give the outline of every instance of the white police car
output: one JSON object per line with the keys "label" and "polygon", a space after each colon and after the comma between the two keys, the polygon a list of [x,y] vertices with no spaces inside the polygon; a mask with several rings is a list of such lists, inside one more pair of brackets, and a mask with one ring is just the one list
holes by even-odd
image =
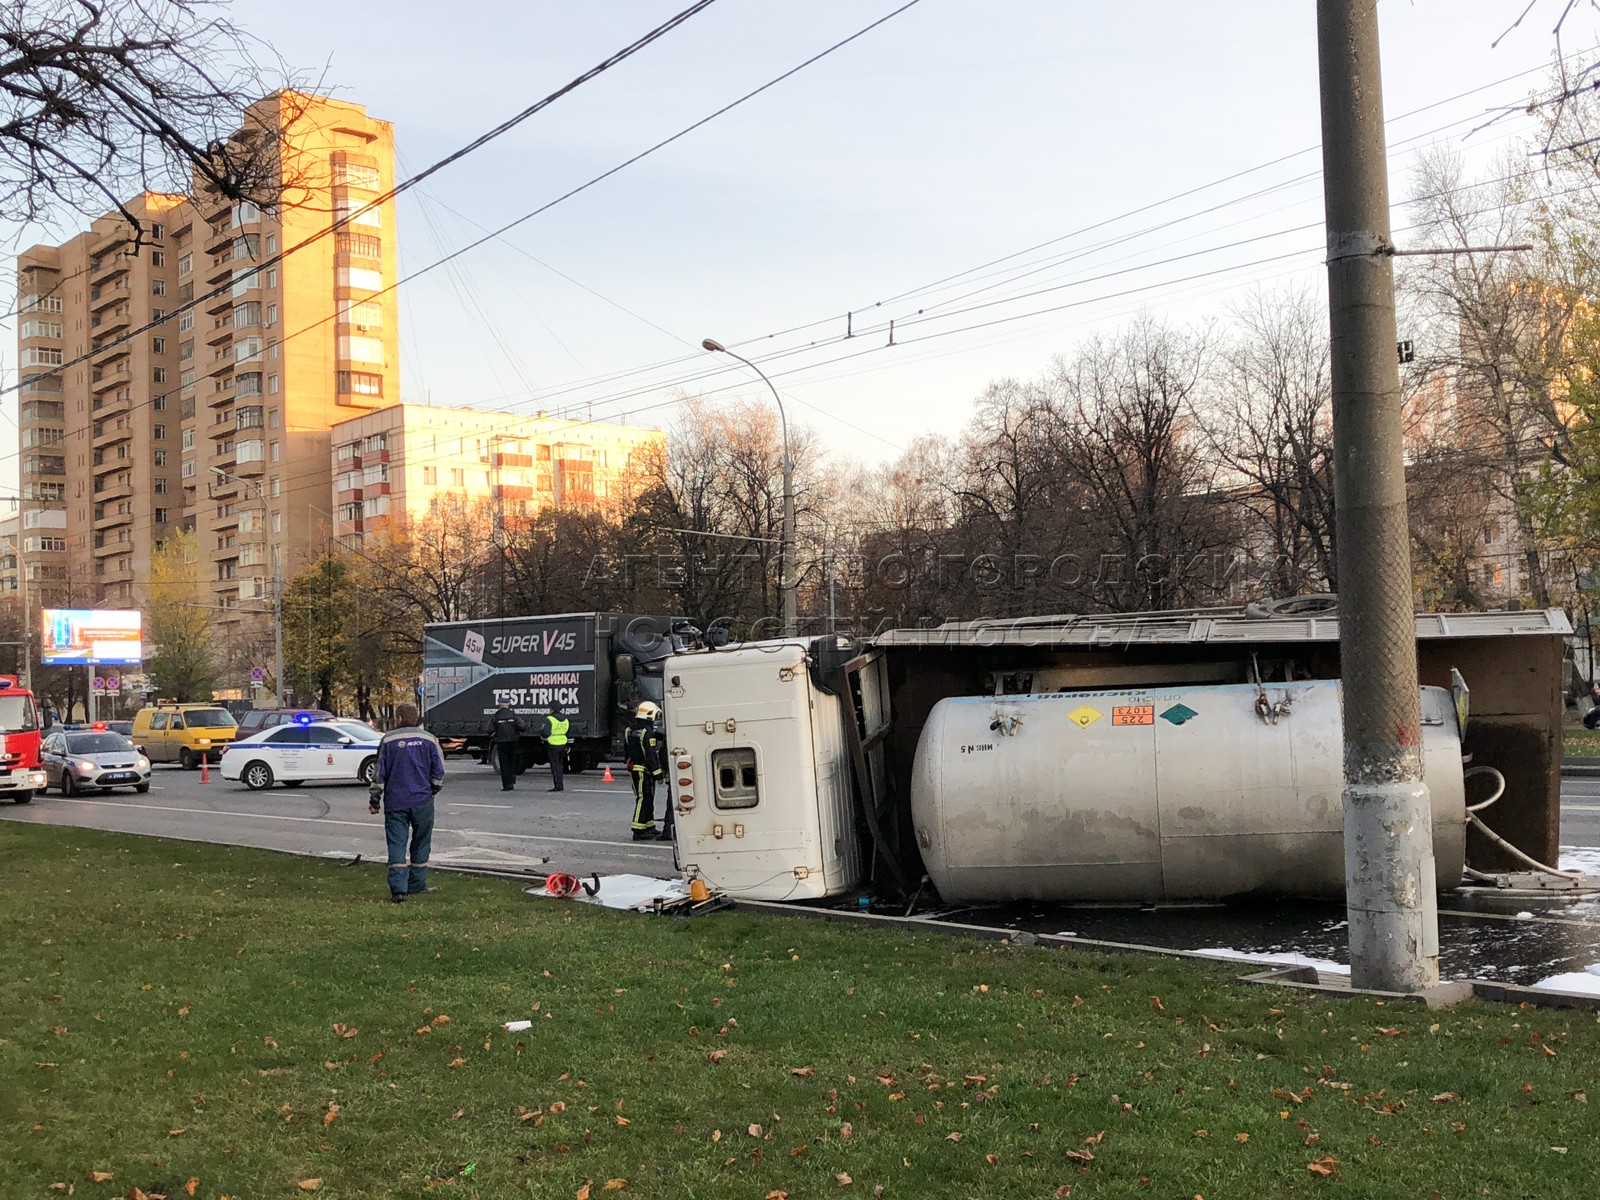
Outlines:
{"label": "white police car", "polygon": [[375,776],[379,733],[366,724],[352,720],[314,720],[304,717],[234,741],[223,749],[220,771],[224,779],[240,781],[253,790],[268,789],[276,782],[293,788],[308,780],[337,780],[370,783]]}

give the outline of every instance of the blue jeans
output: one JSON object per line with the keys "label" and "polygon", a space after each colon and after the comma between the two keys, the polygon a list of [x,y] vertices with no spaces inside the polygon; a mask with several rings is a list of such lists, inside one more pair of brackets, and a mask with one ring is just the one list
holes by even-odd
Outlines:
{"label": "blue jeans", "polygon": [[391,893],[396,895],[423,892],[427,885],[427,866],[430,856],[436,804],[431,799],[411,809],[385,813],[384,823],[387,846],[388,883]]}

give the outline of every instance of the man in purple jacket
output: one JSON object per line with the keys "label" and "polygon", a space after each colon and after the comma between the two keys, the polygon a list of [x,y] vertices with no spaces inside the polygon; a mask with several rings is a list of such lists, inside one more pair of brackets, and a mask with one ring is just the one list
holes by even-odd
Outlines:
{"label": "man in purple jacket", "polygon": [[370,789],[370,810],[374,815],[383,809],[387,845],[388,881],[392,903],[404,902],[409,895],[433,891],[426,884],[435,811],[434,798],[443,785],[445,771],[442,752],[436,738],[418,725],[418,709],[405,703],[396,708],[397,726],[384,735],[379,744],[376,774]]}

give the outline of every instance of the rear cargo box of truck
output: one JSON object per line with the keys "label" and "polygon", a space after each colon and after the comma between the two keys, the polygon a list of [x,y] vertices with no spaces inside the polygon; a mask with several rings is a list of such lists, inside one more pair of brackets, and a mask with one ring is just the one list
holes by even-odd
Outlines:
{"label": "rear cargo box of truck", "polygon": [[570,723],[569,766],[581,771],[620,749],[621,732],[633,704],[644,698],[660,700],[660,664],[679,642],[674,641],[672,617],[637,614],[577,613],[496,618],[426,625],[424,630],[423,701],[425,728],[442,739],[462,739],[479,751],[487,747],[487,721],[502,703],[508,706],[526,721],[530,733],[523,741],[520,766],[546,761],[541,735],[552,705],[559,704]]}

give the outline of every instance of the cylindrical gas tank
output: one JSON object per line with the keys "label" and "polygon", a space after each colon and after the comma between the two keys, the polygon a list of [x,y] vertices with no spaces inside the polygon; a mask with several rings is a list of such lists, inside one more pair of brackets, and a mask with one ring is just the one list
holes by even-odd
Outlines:
{"label": "cylindrical gas tank", "polygon": [[[933,707],[920,739],[912,775],[911,812],[924,865],[943,898],[950,901],[1066,900],[1194,900],[1253,894],[1344,895],[1342,727],[1339,681],[1321,680],[1284,685],[1187,686],[1035,695],[946,698]],[[1444,889],[1460,883],[1465,854],[1465,795],[1456,710],[1448,691],[1425,687],[1421,691],[1425,780],[1431,794],[1437,884]]]}

